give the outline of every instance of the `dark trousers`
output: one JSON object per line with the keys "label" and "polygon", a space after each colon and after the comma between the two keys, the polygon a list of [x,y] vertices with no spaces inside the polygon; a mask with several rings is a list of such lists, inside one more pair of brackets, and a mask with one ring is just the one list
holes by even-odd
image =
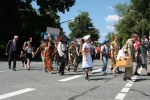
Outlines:
{"label": "dark trousers", "polygon": [[97,53],[96,56],[96,57],[99,61],[100,57],[100,53]]}
{"label": "dark trousers", "polygon": [[64,73],[64,71],[66,60],[64,57],[59,57],[60,64],[59,67],[59,73]]}
{"label": "dark trousers", "polygon": [[13,69],[16,68],[16,63],[17,53],[18,52],[14,51],[9,55],[8,62],[9,68],[11,68],[11,63],[13,60]]}
{"label": "dark trousers", "polygon": [[95,54],[91,54],[92,60],[92,62],[95,58]]}
{"label": "dark trousers", "polygon": [[83,62],[82,61],[82,55],[80,54],[77,58],[76,63],[77,63],[76,67],[78,67],[79,63]]}

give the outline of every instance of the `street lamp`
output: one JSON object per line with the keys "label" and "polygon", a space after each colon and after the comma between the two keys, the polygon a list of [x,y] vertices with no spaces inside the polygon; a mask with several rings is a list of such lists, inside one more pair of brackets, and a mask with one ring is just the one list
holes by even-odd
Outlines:
{"label": "street lamp", "polygon": [[70,20],[69,20],[59,23],[61,24],[72,21],[76,20],[73,18]]}
{"label": "street lamp", "polygon": [[[130,12],[134,12],[140,14],[138,15],[142,17],[142,20],[144,19],[143,15],[139,12],[132,10],[130,10]],[[142,39],[144,35],[144,27],[143,20],[142,22]]]}

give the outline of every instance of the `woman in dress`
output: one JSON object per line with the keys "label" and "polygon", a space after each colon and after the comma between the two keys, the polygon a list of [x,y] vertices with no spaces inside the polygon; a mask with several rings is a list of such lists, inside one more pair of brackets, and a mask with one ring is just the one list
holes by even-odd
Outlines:
{"label": "woman in dress", "polygon": [[47,39],[45,39],[43,43],[38,47],[36,52],[34,53],[37,54],[39,52],[41,52],[41,58],[43,63],[44,71],[47,72],[47,70],[44,64],[44,55],[45,49],[47,46],[47,44],[49,40]]}
{"label": "woman in dress", "polygon": [[53,72],[52,61],[52,57],[53,51],[52,42],[48,42],[48,47],[45,48],[44,59],[44,64],[48,70],[48,73],[51,74],[52,70]]}
{"label": "woman in dress", "polygon": [[82,67],[84,71],[85,78],[86,80],[90,80],[88,74],[88,72],[92,70],[93,66],[93,64],[90,52],[90,43],[89,43],[91,40],[90,35],[86,35],[88,36],[84,36],[83,38],[85,42],[83,45],[82,50],[83,59],[82,62]]}
{"label": "woman in dress", "polygon": [[33,57],[34,59],[34,54],[32,44],[29,42],[27,43],[28,45],[25,50],[27,51],[27,69],[30,70],[30,63],[32,60]]}

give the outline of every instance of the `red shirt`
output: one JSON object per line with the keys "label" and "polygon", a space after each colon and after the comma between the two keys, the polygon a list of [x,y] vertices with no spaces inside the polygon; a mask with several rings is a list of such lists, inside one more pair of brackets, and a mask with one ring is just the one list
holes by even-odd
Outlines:
{"label": "red shirt", "polygon": [[134,47],[135,50],[137,50],[138,46],[139,48],[140,43],[141,42],[137,41]]}
{"label": "red shirt", "polygon": [[97,47],[96,51],[97,49],[97,53],[100,53],[101,47]]}

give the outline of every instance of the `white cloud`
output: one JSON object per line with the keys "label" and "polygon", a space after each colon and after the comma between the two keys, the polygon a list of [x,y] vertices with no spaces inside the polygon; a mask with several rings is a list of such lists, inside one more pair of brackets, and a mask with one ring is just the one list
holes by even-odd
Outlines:
{"label": "white cloud", "polygon": [[110,6],[107,6],[108,9],[113,10],[114,8]]}
{"label": "white cloud", "polygon": [[109,15],[106,17],[104,17],[105,21],[110,22],[116,22],[121,18],[117,15]]}
{"label": "white cloud", "polygon": [[114,26],[111,26],[107,25],[106,29],[112,31],[116,30],[115,29]]}

